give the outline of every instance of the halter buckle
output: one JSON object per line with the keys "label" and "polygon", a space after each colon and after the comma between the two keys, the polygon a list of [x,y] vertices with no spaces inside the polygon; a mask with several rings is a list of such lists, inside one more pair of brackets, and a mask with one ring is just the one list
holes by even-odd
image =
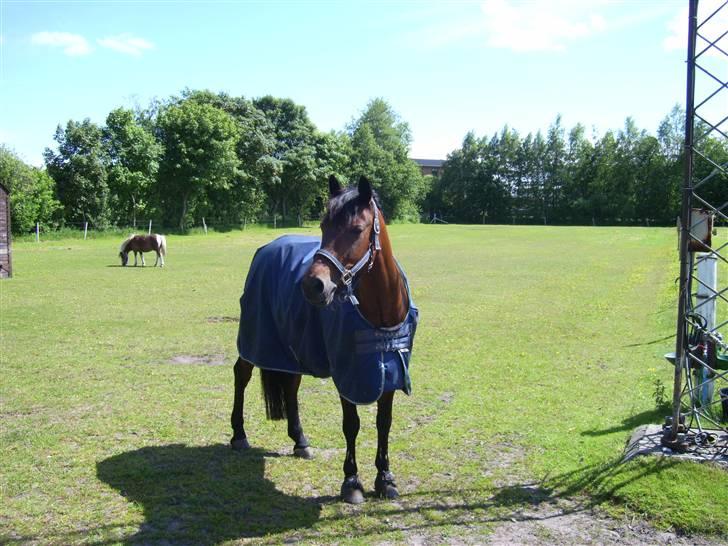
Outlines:
{"label": "halter buckle", "polygon": [[354,275],[351,270],[347,269],[341,274],[341,281],[346,287],[350,286],[354,277]]}

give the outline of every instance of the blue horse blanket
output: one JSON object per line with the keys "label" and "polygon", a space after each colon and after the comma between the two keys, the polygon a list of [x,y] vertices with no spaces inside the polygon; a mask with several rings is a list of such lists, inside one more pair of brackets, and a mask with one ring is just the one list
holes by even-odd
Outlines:
{"label": "blue horse blanket", "polygon": [[410,304],[407,316],[400,325],[390,328],[376,328],[365,319],[349,298],[334,297],[334,302],[321,309],[305,301],[301,285],[302,278],[311,265],[315,253],[320,247],[320,238],[286,235],[258,249],[253,259],[240,302],[241,314],[237,344],[240,357],[262,369],[332,378],[340,395],[354,404],[368,404],[378,400],[382,393],[397,390],[411,393],[411,386],[408,369],[418,317],[405,276]]}

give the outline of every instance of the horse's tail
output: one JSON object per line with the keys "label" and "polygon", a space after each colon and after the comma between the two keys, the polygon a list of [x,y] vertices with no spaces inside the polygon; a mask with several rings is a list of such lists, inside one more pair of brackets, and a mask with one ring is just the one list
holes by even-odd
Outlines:
{"label": "horse's tail", "polygon": [[159,249],[162,256],[166,257],[166,249],[167,248],[166,241],[166,237],[163,235],[159,235]]}
{"label": "horse's tail", "polygon": [[285,386],[290,377],[289,373],[261,369],[261,383],[266,412],[266,417],[270,420],[283,420],[286,416]]}

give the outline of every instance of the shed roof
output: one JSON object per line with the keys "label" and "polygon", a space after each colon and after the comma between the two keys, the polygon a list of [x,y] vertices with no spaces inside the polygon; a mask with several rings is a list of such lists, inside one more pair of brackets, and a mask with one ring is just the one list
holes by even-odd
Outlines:
{"label": "shed roof", "polygon": [[420,159],[412,158],[412,162],[413,161],[422,167],[441,168],[445,162],[445,160],[439,159]]}

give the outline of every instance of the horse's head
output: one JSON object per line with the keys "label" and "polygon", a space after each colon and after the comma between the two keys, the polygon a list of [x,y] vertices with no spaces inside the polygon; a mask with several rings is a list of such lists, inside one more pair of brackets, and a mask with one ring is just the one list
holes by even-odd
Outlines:
{"label": "horse's head", "polygon": [[121,260],[121,264],[122,266],[126,266],[128,262],[128,253],[123,251],[122,251],[118,253]]}
{"label": "horse's head", "polygon": [[302,281],[303,294],[309,303],[322,307],[331,303],[337,290],[347,288],[358,274],[365,272],[372,267],[379,245],[380,215],[375,194],[370,183],[365,177],[361,177],[357,187],[343,188],[335,177],[331,176],[329,180],[329,200],[326,213],[321,223],[322,237],[321,248],[316,254],[312,264]]}

